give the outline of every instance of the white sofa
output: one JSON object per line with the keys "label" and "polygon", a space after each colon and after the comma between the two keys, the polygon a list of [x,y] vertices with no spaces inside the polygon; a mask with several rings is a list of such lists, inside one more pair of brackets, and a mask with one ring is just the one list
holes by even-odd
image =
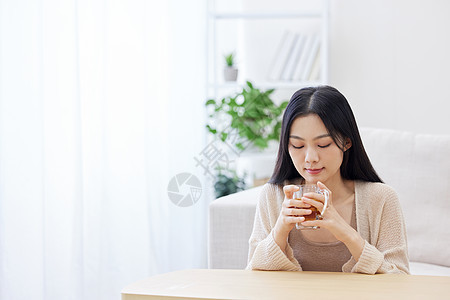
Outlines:
{"label": "white sofa", "polygon": [[[450,276],[450,136],[417,134],[392,130],[363,128],[361,134],[366,150],[375,168],[384,182],[393,187],[399,196],[405,219],[407,230],[411,273],[419,275],[439,275]],[[242,269],[246,267],[248,251],[248,242],[252,229],[256,205],[261,187],[257,187],[217,199],[210,204],[209,229],[209,268]]]}

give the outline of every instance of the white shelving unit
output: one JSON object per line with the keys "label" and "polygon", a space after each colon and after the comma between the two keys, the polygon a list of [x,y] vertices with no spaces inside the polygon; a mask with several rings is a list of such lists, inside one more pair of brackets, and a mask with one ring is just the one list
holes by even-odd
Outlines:
{"label": "white shelving unit", "polygon": [[[320,9],[308,10],[297,9],[292,11],[262,12],[255,11],[247,12],[217,12],[215,6],[215,0],[209,0],[208,4],[207,23],[208,27],[207,38],[207,61],[206,65],[207,87],[207,96],[210,98],[216,98],[223,90],[230,91],[235,90],[243,86],[246,80],[250,80],[257,88],[266,89],[273,88],[277,90],[284,89],[294,91],[302,87],[322,84],[326,84],[328,80],[328,37],[329,15],[329,5],[328,0],[322,0]],[[219,55],[223,55],[218,47],[221,37],[218,28],[221,22],[243,22],[254,20],[261,22],[269,22],[275,20],[278,22],[285,20],[288,22],[294,20],[307,20],[317,20],[320,25],[320,73],[319,80],[311,81],[285,81],[281,80],[271,81],[264,79],[242,78],[242,70],[238,64],[240,74],[237,82],[225,82],[220,75],[224,65],[223,61],[218,61]],[[262,60],[267,63],[273,57],[268,57]],[[270,47],[275,48],[279,45],[272,43]],[[283,32],[279,32],[280,37]],[[236,53],[238,58],[240,53]],[[303,29],[298,28],[300,32]]]}
{"label": "white shelving unit", "polygon": [[[296,7],[280,8],[279,3],[272,4],[268,1],[264,2],[265,7],[258,11],[239,7],[236,2],[241,3],[247,0],[234,0],[234,6],[230,5],[227,12],[215,7],[216,2],[221,0],[208,0],[207,27],[207,61],[206,65],[207,87],[207,97],[218,100],[241,90],[247,80],[251,81],[254,87],[265,90],[274,88],[277,92],[272,95],[275,102],[289,99],[293,92],[305,86],[312,86],[328,83],[328,30],[329,18],[328,14],[329,6],[328,0],[297,0],[292,2]],[[268,80],[278,76],[268,76],[275,73],[270,73],[282,40],[285,31],[290,31],[296,34],[301,34],[319,36],[320,44],[320,68],[318,80],[311,81],[291,80]],[[235,157],[236,170],[240,176],[247,173],[246,180],[250,186],[259,180],[264,181],[272,173],[276,151],[272,149],[259,153],[243,153]],[[223,56],[231,51],[235,51],[239,73],[237,82],[225,82],[223,76],[224,61]],[[298,1],[314,3],[303,10],[302,6],[298,5]],[[261,7],[255,0],[252,7]],[[273,12],[268,5],[278,10]],[[314,9],[310,9],[313,5]]]}

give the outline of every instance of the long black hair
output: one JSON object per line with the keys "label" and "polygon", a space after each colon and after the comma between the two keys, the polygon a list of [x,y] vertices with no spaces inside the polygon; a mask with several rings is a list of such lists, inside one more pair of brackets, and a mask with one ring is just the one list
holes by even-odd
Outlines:
{"label": "long black hair", "polygon": [[[372,165],[363,146],[359,131],[351,108],[347,100],[336,88],[329,86],[320,86],[316,87],[309,87],[301,89],[293,94],[285,110],[283,116],[279,148],[275,167],[269,183],[281,185],[286,180],[302,177],[294,166],[288,151],[290,130],[293,122],[296,118],[312,114],[318,115],[324,124],[333,140],[344,153],[343,160],[340,169],[341,176],[345,179],[354,180],[360,180],[372,182],[382,182]],[[346,152],[344,150],[345,145],[349,138],[351,142],[351,146]]]}

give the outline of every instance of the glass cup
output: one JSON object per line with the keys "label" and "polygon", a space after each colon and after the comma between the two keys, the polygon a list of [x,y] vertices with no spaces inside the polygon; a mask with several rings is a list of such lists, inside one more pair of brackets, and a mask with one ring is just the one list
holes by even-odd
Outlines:
{"label": "glass cup", "polygon": [[[312,184],[305,184],[303,185],[299,185],[299,190],[293,193],[293,199],[300,200],[305,193],[315,192],[313,193],[323,194],[325,197],[324,206],[322,212],[318,211],[316,207],[312,206],[308,208],[313,212],[308,215],[303,215],[306,221],[321,220],[324,213],[328,205],[329,193],[327,190],[321,189],[316,185]],[[315,229],[320,228],[317,226],[304,226],[299,223],[296,223],[296,229]]]}

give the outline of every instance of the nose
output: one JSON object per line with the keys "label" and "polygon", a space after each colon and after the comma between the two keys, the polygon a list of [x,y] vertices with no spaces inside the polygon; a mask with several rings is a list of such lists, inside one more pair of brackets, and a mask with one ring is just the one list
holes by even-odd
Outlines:
{"label": "nose", "polygon": [[317,151],[314,148],[310,147],[306,150],[305,162],[312,165],[314,163],[318,162],[319,159]]}

